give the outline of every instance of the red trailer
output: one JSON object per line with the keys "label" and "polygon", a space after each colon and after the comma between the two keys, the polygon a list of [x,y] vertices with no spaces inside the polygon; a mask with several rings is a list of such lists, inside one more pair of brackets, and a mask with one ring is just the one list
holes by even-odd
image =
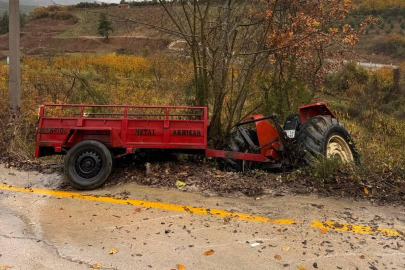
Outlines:
{"label": "red trailer", "polygon": [[[280,168],[293,165],[296,160],[299,129],[311,120],[319,118],[332,123],[331,127],[336,128],[342,140],[334,140],[343,151],[335,151],[335,155],[340,155],[343,159],[353,160],[358,156],[346,130],[340,125],[336,125],[337,119],[325,103],[318,103],[300,107],[300,114],[290,116],[284,126],[289,126],[287,133],[277,123],[275,116],[265,117],[261,114],[248,117],[236,126],[236,131],[229,136],[227,150],[216,150],[207,148],[207,139],[209,122],[207,107],[143,106],[99,105],[71,105],[45,104],[40,107],[35,158],[57,154],[65,155],[65,170],[74,186],[84,189],[90,189],[100,186],[109,176],[112,166],[112,160],[129,154],[134,154],[141,149],[170,149],[188,153],[221,158],[223,168],[230,170],[242,170],[246,162],[263,165],[263,168]],[[255,130],[246,128],[250,123],[256,126]],[[328,155],[323,146],[318,152]],[[267,120],[273,120],[273,125]]]}

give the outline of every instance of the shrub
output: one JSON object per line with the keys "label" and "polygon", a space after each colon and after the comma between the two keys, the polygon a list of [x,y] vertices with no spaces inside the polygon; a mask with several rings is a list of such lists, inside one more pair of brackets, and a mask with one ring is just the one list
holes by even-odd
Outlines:
{"label": "shrub", "polygon": [[44,18],[49,16],[49,11],[44,7],[36,7],[33,12],[30,13],[30,16],[32,20]]}
{"label": "shrub", "polygon": [[385,32],[387,33],[385,34],[389,34],[393,31],[391,29],[387,29]]}
{"label": "shrub", "polygon": [[355,63],[351,62],[346,65],[339,71],[327,77],[326,82],[326,87],[332,90],[342,91],[346,91],[352,86],[356,84],[366,84],[369,78],[369,76],[366,70]]}
{"label": "shrub", "polygon": [[44,7],[36,7],[34,11],[30,13],[29,18],[29,19],[34,20],[44,18],[51,18],[57,20],[67,20],[75,18],[75,16],[70,12],[69,7],[63,6],[58,6],[52,5],[54,6]]}
{"label": "shrub", "polygon": [[390,34],[385,41],[378,42],[372,46],[371,46],[370,50],[372,53],[379,54],[390,55],[396,57],[405,57],[405,38],[402,36],[398,34]]}

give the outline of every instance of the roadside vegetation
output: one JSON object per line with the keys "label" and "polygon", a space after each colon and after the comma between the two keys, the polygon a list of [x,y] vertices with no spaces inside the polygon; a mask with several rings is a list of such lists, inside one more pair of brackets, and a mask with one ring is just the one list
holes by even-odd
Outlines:
{"label": "roadside vegetation", "polygon": [[[405,74],[405,64],[400,67],[399,78],[392,69],[386,68],[375,71],[366,70],[353,63],[341,65],[342,56],[347,55],[357,42],[360,34],[379,26],[379,22],[364,15],[374,12],[366,5],[353,10],[348,0],[346,4],[333,6],[334,12],[330,14],[313,13],[314,6],[304,8],[291,16],[288,11],[276,15],[287,19],[286,23],[280,25],[270,10],[266,13],[249,9],[230,9],[243,15],[247,29],[236,32],[230,28],[221,34],[220,28],[214,28],[213,35],[202,41],[192,38],[201,36],[201,29],[224,23],[224,17],[213,8],[209,14],[210,20],[195,20],[199,27],[194,28],[183,21],[191,13],[183,13],[180,21],[172,20],[165,25],[165,30],[176,31],[176,39],[183,38],[186,45],[180,52],[151,52],[146,50],[138,55],[128,54],[125,49],[106,54],[67,54],[52,50],[43,55],[24,56],[21,65],[22,112],[19,118],[10,123],[7,110],[8,84],[8,66],[0,65],[0,108],[4,108],[0,113],[0,158],[3,162],[32,161],[35,142],[35,129],[39,104],[45,103],[129,104],[140,105],[205,105],[209,107],[218,140],[224,137],[235,123],[248,113],[278,113],[281,119],[296,111],[300,105],[312,102],[323,101],[328,103],[350,130],[360,152],[362,161],[360,166],[339,164],[336,160],[320,160],[316,165],[287,174],[279,174],[286,186],[300,184],[308,193],[317,190],[338,196],[359,196],[384,201],[402,201],[405,195]],[[35,9],[29,16],[30,21],[46,18],[57,20],[79,20],[76,14],[86,14],[97,19],[99,14],[90,11],[101,7],[90,4],[80,7],[52,7]],[[374,51],[401,57],[404,49],[403,36],[399,33],[389,35],[384,44],[374,43],[372,47]],[[267,173],[254,171],[246,174],[253,179],[261,179],[259,183],[280,179]],[[108,10],[108,14],[114,24],[114,34],[122,33],[125,22],[116,20],[114,11]],[[168,21],[170,12],[185,10],[180,4],[165,11],[159,3],[154,4]],[[97,26],[90,26],[87,19],[82,19],[84,34],[97,35]],[[229,13],[228,26],[239,22],[235,14]],[[246,194],[255,196],[264,190],[252,187]],[[356,12],[363,17],[351,25],[348,21],[355,17]],[[236,36],[229,44],[224,41],[223,36]],[[235,178],[230,174],[216,180],[224,181]],[[156,23],[160,18],[144,19],[149,23]],[[156,29],[147,28],[144,33],[156,33]],[[395,29],[400,22],[397,18],[392,20]],[[312,38],[305,38],[314,32],[319,33]],[[216,170],[215,165],[209,163],[209,169]],[[180,22],[184,23],[184,28],[175,26]],[[327,20],[321,25],[320,20],[326,16]],[[195,8],[203,8],[206,3],[200,2],[200,6]],[[207,55],[206,46],[212,46]],[[135,23],[132,19],[127,24]]]}

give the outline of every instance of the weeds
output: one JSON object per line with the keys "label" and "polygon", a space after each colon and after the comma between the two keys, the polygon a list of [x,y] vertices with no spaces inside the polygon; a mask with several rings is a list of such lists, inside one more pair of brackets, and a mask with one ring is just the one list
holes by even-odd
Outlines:
{"label": "weeds", "polygon": [[14,119],[10,119],[10,117],[3,112],[0,116],[0,161],[6,158],[26,160],[33,159],[34,148],[35,138],[35,124],[31,122],[26,120],[24,116],[20,116]]}

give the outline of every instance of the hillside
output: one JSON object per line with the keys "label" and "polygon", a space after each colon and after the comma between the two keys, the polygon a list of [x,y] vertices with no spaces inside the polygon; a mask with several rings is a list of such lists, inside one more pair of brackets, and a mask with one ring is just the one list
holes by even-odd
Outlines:
{"label": "hillside", "polygon": [[[101,9],[90,9],[73,11],[78,20],[77,24],[72,28],[58,35],[59,38],[83,37],[96,36],[97,32],[99,14],[103,12],[107,13],[114,26],[114,32],[110,35],[113,37],[131,37],[176,40],[178,37],[153,29],[147,25],[153,25],[175,30],[175,26],[171,24],[171,21],[163,10],[159,5],[154,5],[150,6],[137,6],[124,10],[115,8]],[[373,45],[383,43],[391,36],[397,34],[396,38],[403,39],[403,43],[405,43],[405,8],[385,8],[378,10],[374,10],[367,8],[359,8],[350,14],[345,23],[347,23],[356,29],[369,15],[378,18],[377,24],[371,26],[359,36],[359,40],[354,49],[355,55],[350,55],[348,59],[352,59],[356,57],[358,61],[382,63],[383,64],[398,64],[405,60],[405,55],[398,53],[376,51]]]}
{"label": "hillside", "polygon": [[[64,20],[51,12],[44,14],[30,14],[35,18],[49,18],[45,24],[40,20],[30,21],[23,31],[22,44],[28,45],[23,49],[23,53],[36,54],[51,50],[58,52],[85,52],[89,53],[100,52],[110,52],[143,53],[147,51],[166,49],[169,43],[179,39],[179,37],[154,29],[151,25],[168,29],[176,29],[162,8],[158,5],[133,6],[129,9],[119,9],[115,7],[82,9],[69,9],[71,18]],[[378,18],[377,24],[370,27],[359,36],[359,41],[354,48],[355,54],[346,55],[347,60],[355,59],[358,61],[385,64],[399,64],[405,60],[405,8],[387,8],[373,9],[363,5],[367,1],[360,1],[359,8],[355,9],[344,22],[356,29],[366,17],[371,16]],[[100,13],[107,13],[113,24],[114,30],[111,34],[108,43],[104,42],[103,38],[97,35],[98,20]],[[47,0],[23,0],[22,3],[29,4],[45,4]],[[0,48],[3,52],[8,49],[6,40]],[[0,0],[0,4],[6,5],[5,0]],[[56,18],[55,23],[51,22],[51,18]],[[5,40],[4,35],[0,40]],[[70,0],[71,3],[78,1]]]}
{"label": "hillside", "polygon": [[[93,3],[98,1],[84,0],[33,0],[20,0],[20,9],[22,13],[26,13],[27,14],[31,12],[38,6],[47,6],[56,4],[61,5],[75,5],[81,2],[89,2]],[[3,13],[4,11],[8,11],[9,7],[9,1],[7,0],[0,0],[0,13]],[[115,1],[108,1],[112,3]]]}

